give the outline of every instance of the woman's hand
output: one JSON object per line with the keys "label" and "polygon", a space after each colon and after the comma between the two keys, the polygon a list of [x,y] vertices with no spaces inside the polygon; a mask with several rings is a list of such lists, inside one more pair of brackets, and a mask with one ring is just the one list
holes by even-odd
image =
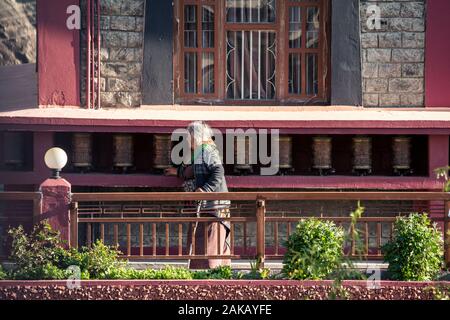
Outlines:
{"label": "woman's hand", "polygon": [[171,167],[166,169],[165,168],[164,175],[167,176],[177,176],[178,174],[177,168]]}

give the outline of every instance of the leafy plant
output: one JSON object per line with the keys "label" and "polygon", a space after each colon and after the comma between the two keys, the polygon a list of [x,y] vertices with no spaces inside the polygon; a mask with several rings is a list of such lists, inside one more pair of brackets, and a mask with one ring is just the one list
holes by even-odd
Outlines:
{"label": "leafy plant", "polygon": [[393,239],[382,247],[385,261],[389,263],[389,270],[391,277],[395,280],[418,281],[426,281],[435,279],[443,266],[443,243],[440,232],[438,230],[436,224],[432,224],[426,214],[413,213],[408,217],[398,217],[394,224],[394,232]]}
{"label": "leafy plant", "polygon": [[286,244],[287,251],[284,257],[283,264],[283,273],[290,279],[302,280],[306,279],[317,280],[324,279],[334,271],[340,264],[342,259],[343,253],[342,249],[344,241],[344,232],[342,228],[337,226],[332,221],[322,221],[312,218],[313,219],[301,220],[297,226],[295,231],[289,238]]}
{"label": "leafy plant", "polygon": [[[16,264],[16,268],[13,272],[13,278],[28,280],[37,279],[49,279],[50,274],[56,275],[55,268],[57,268],[58,260],[56,248],[62,248],[62,242],[58,232],[52,230],[48,223],[42,222],[34,227],[31,233],[27,235],[22,226],[8,231],[9,236],[12,237],[11,253],[10,258]],[[62,274],[57,274],[58,280]]]}
{"label": "leafy plant", "polygon": [[115,248],[105,245],[102,241],[98,240],[93,244],[92,248],[87,249],[83,249],[79,256],[75,255],[74,256],[75,263],[78,262],[80,263],[80,268],[84,268],[89,274],[91,278],[100,279],[105,279],[108,277],[109,273],[116,269],[119,269],[127,265],[124,261],[119,260],[119,256],[121,252]]}
{"label": "leafy plant", "polygon": [[251,268],[250,272],[244,275],[243,277],[246,279],[259,279],[264,280],[269,279],[271,271],[267,268],[258,268],[258,263],[256,262],[250,262],[250,266]]}
{"label": "leafy plant", "polygon": [[3,267],[0,264],[0,280],[6,280],[8,278],[8,274],[4,271]]}

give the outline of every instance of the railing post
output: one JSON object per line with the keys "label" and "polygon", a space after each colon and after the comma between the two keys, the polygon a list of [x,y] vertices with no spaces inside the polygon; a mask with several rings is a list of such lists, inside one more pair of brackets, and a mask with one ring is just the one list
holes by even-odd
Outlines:
{"label": "railing post", "polygon": [[256,218],[257,220],[257,257],[257,268],[259,269],[264,268],[265,258],[265,217],[266,211],[265,200],[257,200]]}
{"label": "railing post", "polygon": [[70,225],[69,227],[71,196],[71,184],[63,178],[59,179],[46,179],[40,186],[40,190],[42,194],[42,207],[41,214],[39,218],[39,221],[46,220],[52,228],[54,230],[59,232],[62,240],[65,242],[65,246],[68,247],[70,240]]}
{"label": "railing post", "polygon": [[450,202],[445,200],[444,224],[444,245],[445,259],[445,263],[446,267],[450,268],[450,215]]}
{"label": "railing post", "polygon": [[70,241],[70,247],[77,249],[78,247],[78,202],[73,202],[71,203],[70,212]]}

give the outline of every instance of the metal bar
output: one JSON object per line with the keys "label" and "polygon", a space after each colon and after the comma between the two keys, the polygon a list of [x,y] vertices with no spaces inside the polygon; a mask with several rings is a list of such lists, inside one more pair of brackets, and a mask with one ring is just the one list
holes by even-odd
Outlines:
{"label": "metal bar", "polygon": [[241,87],[241,99],[244,100],[245,98],[244,94],[245,88],[245,67],[244,69],[245,63],[245,31],[241,31],[241,38],[242,36],[241,43]]}
{"label": "metal bar", "polygon": [[181,256],[182,254],[183,241],[183,237],[182,224],[178,224],[178,255]]}
{"label": "metal bar", "polygon": [[91,108],[94,109],[95,107],[95,94],[96,90],[95,85],[95,53],[96,49],[95,42],[95,0],[92,0],[91,3],[91,79],[90,77],[91,85],[91,94],[90,98],[91,100],[90,105],[91,103]]}
{"label": "metal bar", "polygon": [[235,230],[235,226],[236,225],[232,224],[230,226],[230,249],[231,255],[234,255],[234,242],[235,232],[234,228]]}
{"label": "metal bar", "polygon": [[113,234],[114,232],[114,243],[117,248],[119,245],[119,239],[118,235],[119,233],[118,226],[119,225],[115,224],[113,230],[114,228]]}
{"label": "metal bar", "polygon": [[165,249],[166,255],[169,255],[170,253],[170,247],[169,228],[169,223],[166,223],[165,226]]}
{"label": "metal bar", "polygon": [[278,255],[279,253],[279,240],[278,229],[279,227],[278,222],[275,222],[274,225],[274,232],[275,248],[275,255]]}
{"label": "metal bar", "polygon": [[87,228],[86,237],[87,247],[91,247],[92,245],[92,224],[90,223],[87,224]]}
{"label": "metal bar", "polygon": [[352,225],[351,228],[351,256],[355,256],[356,254],[355,239],[354,235],[355,229],[354,225]]}
{"label": "metal bar", "polygon": [[157,231],[156,229],[156,225],[154,222],[152,225],[152,238],[153,252],[153,256],[156,256],[157,252],[157,239],[156,235]]}
{"label": "metal bar", "polygon": [[243,249],[244,253],[247,253],[247,222],[244,222],[243,225]]}
{"label": "metal bar", "polygon": [[[253,31],[251,31],[249,32],[250,38],[250,51],[249,74],[249,82],[250,82],[249,86],[249,91],[250,95],[249,99],[252,100],[253,98]],[[250,8],[250,13],[252,10],[252,8]]]}
{"label": "metal bar", "polygon": [[87,10],[86,17],[87,15],[86,36],[87,47],[86,56],[86,106],[89,110],[91,107],[91,85],[90,81],[91,75],[91,0],[87,0]]}
{"label": "metal bar", "polygon": [[381,243],[382,227],[381,222],[378,222],[377,225],[377,255],[381,256]]}
{"label": "metal bar", "polygon": [[365,254],[368,255],[369,253],[369,226],[367,222],[365,224]]}
{"label": "metal bar", "polygon": [[221,255],[221,251],[220,246],[221,248],[221,238],[220,240],[221,232],[221,225],[220,223],[216,223],[217,229],[217,254],[220,255]]}
{"label": "metal bar", "polygon": [[105,244],[105,226],[102,222],[102,224],[100,224],[100,238],[103,244],[104,242]]}
{"label": "metal bar", "polygon": [[[261,98],[261,32],[259,29],[258,34],[258,78],[258,100],[262,99]],[[259,16],[258,18],[260,22],[260,10],[258,10]]]}
{"label": "metal bar", "polygon": [[127,224],[127,255],[130,256],[131,256],[131,224]]}
{"label": "metal bar", "polygon": [[141,224],[139,226],[139,240],[140,256],[143,256],[144,254],[144,226],[145,225]]}
{"label": "metal bar", "polygon": [[97,0],[97,48],[98,52],[97,61],[98,65],[97,66],[97,76],[98,74],[97,81],[97,108],[100,109],[101,107],[101,32],[100,28],[101,24],[101,8],[100,1],[102,0]]}
{"label": "metal bar", "polygon": [[74,201],[71,205],[70,214],[70,218],[69,216],[70,222],[70,233],[69,237],[70,241],[70,247],[74,248],[78,248],[78,203]]}
{"label": "metal bar", "polygon": [[196,237],[195,230],[196,232],[195,224],[191,224],[191,235],[192,251],[192,256],[195,256],[196,254]]}
{"label": "metal bar", "polygon": [[204,256],[207,256],[208,249],[207,251],[208,245],[208,224],[206,223],[204,223]]}
{"label": "metal bar", "polygon": [[264,268],[265,256],[265,220],[266,208],[264,199],[257,202],[257,209],[256,213],[257,217],[257,248],[256,252],[257,256],[257,268]]}

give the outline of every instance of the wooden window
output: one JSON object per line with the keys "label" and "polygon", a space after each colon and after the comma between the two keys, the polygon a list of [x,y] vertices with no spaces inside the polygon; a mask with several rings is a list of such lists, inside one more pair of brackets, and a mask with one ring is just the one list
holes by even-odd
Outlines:
{"label": "wooden window", "polygon": [[327,31],[328,15],[328,0],[177,0],[175,8],[176,15],[174,69],[176,102],[180,103],[283,104],[328,103],[328,69],[329,63]]}

